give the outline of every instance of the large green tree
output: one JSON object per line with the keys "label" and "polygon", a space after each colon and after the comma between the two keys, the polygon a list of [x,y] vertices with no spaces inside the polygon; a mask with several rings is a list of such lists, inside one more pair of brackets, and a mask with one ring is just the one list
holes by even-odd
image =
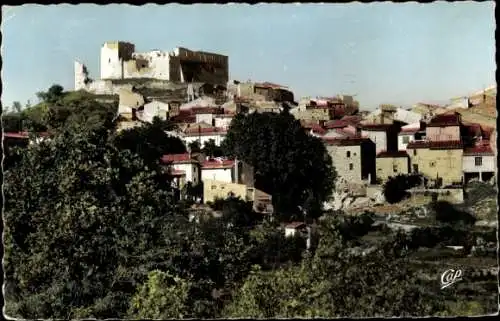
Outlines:
{"label": "large green tree", "polygon": [[[256,187],[272,195],[273,204],[276,211],[287,219],[295,219],[303,217],[298,207],[305,206],[309,209],[318,208],[330,195],[334,186],[335,174],[331,159],[320,139],[308,135],[298,120],[286,113],[277,114],[273,113],[255,113],[248,115],[238,114],[233,120],[223,145],[226,154],[235,156],[255,167]],[[317,203],[314,207],[312,200]]]}
{"label": "large green tree", "polygon": [[66,133],[19,151],[19,161],[5,173],[4,189],[5,195],[5,267],[7,285],[6,302],[8,315],[28,318],[123,317],[128,308],[128,303],[137,286],[155,266],[155,258],[162,255],[162,250],[168,247],[169,237],[176,238],[172,225],[179,217],[174,216],[168,180],[154,162],[148,163],[143,159],[127,150],[118,149],[108,137],[107,131],[77,134]]}

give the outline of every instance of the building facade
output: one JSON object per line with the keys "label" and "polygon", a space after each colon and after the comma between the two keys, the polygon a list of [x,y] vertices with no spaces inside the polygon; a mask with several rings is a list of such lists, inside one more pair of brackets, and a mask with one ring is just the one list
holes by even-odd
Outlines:
{"label": "building facade", "polygon": [[174,154],[164,155],[161,160],[162,164],[166,165],[170,172],[173,176],[181,178],[178,182],[183,182],[176,187],[182,189],[185,183],[191,182],[193,186],[197,185],[200,181],[200,176],[201,174],[199,158],[198,160],[193,154],[186,153],[182,154]]}
{"label": "building facade", "polygon": [[398,132],[400,128],[398,125],[393,123],[394,124],[366,124],[360,125],[361,131],[361,136],[366,137],[373,141],[376,147],[376,152],[377,154],[383,151],[397,151],[398,145]]}
{"label": "building facade", "polygon": [[444,185],[459,184],[463,183],[463,166],[462,162],[463,150],[463,144],[459,141],[441,141],[437,142],[427,141],[414,141],[407,144],[407,152],[410,157],[411,163],[410,171],[413,173],[421,173],[429,179],[440,182]]}
{"label": "building facade", "polygon": [[220,146],[225,137],[227,133],[227,129],[214,127],[209,127],[203,128],[200,126],[192,126],[183,131],[182,139],[187,147],[188,145],[197,140],[202,148],[206,145],[204,144],[213,139],[216,145]]}
{"label": "building facade", "polygon": [[461,141],[461,118],[460,114],[456,113],[451,114],[447,114],[439,115],[431,119],[431,121],[427,124],[426,129],[426,136],[427,140],[432,141]]}
{"label": "building facade", "polygon": [[497,160],[494,153],[487,140],[481,144],[476,145],[476,146],[464,149],[463,158],[463,164],[464,182],[467,183],[471,179],[475,178],[483,181],[487,181],[496,175],[496,170]]}
{"label": "building facade", "polygon": [[383,183],[391,177],[403,174],[408,174],[409,172],[410,160],[408,154],[404,151],[399,151],[397,152],[382,152],[377,155],[376,164],[377,171],[376,172],[377,181]]}
{"label": "building facade", "polygon": [[333,166],[336,168],[337,175],[345,179],[350,182],[358,184],[362,183],[370,177],[370,181],[375,178],[375,145],[368,139],[359,138],[359,137],[357,138],[323,138],[323,141],[329,154],[332,159]]}

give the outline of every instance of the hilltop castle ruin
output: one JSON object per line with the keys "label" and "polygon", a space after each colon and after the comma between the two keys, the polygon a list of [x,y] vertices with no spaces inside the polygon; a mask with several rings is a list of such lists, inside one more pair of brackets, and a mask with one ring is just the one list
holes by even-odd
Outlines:
{"label": "hilltop castle ruin", "polygon": [[117,94],[120,89],[135,81],[149,81],[160,88],[162,83],[204,83],[214,85],[220,85],[225,87],[229,79],[228,56],[200,51],[193,51],[179,47],[170,52],[155,50],[143,53],[135,52],[135,44],[119,41],[105,42],[101,48],[100,59],[100,80],[92,80],[89,76],[86,66],[78,61],[74,63],[75,80],[75,90],[85,90],[97,94]]}

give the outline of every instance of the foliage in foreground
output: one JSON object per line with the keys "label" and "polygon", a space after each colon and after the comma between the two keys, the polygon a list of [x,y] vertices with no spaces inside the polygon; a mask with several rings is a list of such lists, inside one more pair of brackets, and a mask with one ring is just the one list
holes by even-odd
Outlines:
{"label": "foliage in foreground", "polygon": [[18,151],[21,155],[19,163],[5,174],[5,219],[6,223],[5,240],[5,269],[10,292],[6,293],[9,302],[18,302],[9,308],[10,313],[31,318],[53,317],[58,318],[72,317],[76,310],[83,308],[92,315],[111,317],[128,305],[126,298],[142,279],[144,272],[152,268],[152,258],[166,246],[165,232],[172,226],[173,215],[168,184],[168,180],[153,163],[147,164],[137,155],[119,149],[111,143],[105,132],[96,132],[87,136],[83,134],[75,135],[65,134]]}

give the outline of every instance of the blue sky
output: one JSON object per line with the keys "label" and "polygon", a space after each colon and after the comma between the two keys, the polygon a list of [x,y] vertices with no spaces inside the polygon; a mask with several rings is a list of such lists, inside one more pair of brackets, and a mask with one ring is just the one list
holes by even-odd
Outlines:
{"label": "blue sky", "polygon": [[494,2],[439,2],[428,4],[409,3],[395,4],[386,2],[377,4],[362,4],[358,3],[315,5],[276,4],[248,5],[150,5],[139,7],[119,4],[103,6],[93,4],[2,7],[3,22],[2,27],[3,86],[2,103],[8,105],[17,100],[24,104],[29,99],[36,103],[35,93],[57,82],[69,90],[73,88],[73,60],[78,59],[87,65],[93,78],[99,78],[99,47],[107,40],[121,40],[135,43],[137,52],[158,49],[170,51],[177,46],[198,50],[218,52],[229,56],[230,79],[268,81],[289,86],[297,96],[334,95],[338,93],[356,94],[363,108],[371,109],[381,103],[408,105],[421,101],[438,102],[470,93],[495,83]]}

